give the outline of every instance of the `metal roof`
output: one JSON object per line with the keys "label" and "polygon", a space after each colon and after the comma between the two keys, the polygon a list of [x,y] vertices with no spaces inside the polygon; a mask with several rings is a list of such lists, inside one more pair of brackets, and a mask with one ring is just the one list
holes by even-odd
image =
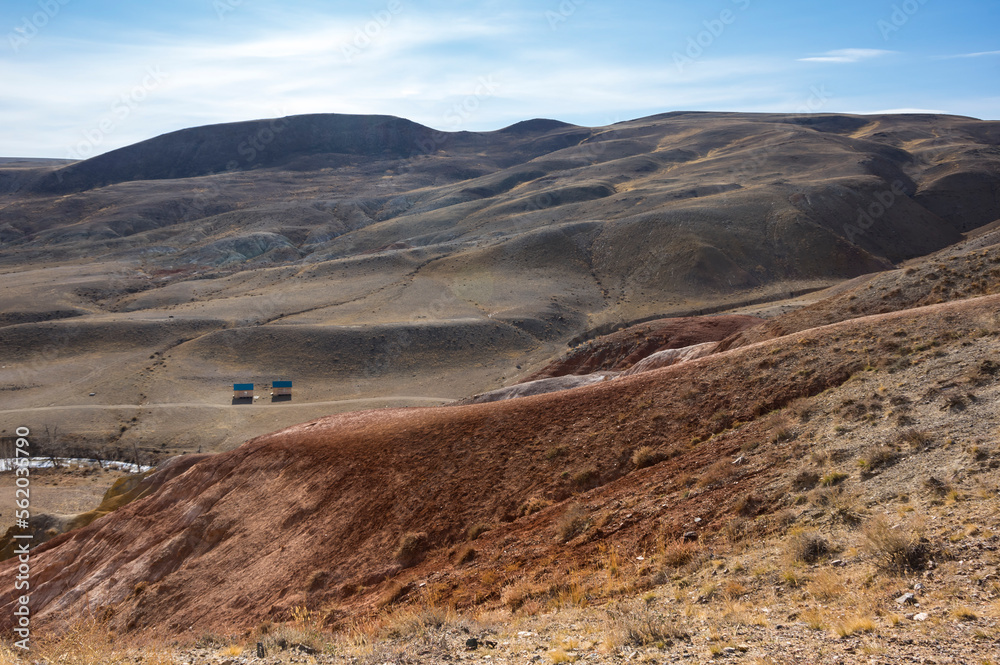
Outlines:
{"label": "metal roof", "polygon": [[273,388],[292,388],[292,381],[275,381],[271,384]]}
{"label": "metal roof", "polygon": [[250,383],[234,384],[234,391],[245,391],[254,389],[254,384]]}

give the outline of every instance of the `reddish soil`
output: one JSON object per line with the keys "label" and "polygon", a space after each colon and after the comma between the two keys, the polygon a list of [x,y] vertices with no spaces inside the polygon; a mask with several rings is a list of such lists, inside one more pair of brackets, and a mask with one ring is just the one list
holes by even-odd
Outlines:
{"label": "reddish soil", "polygon": [[[768,412],[848,381],[865,363],[851,344],[875,344],[888,326],[917,331],[925,338],[968,333],[1000,307],[1000,295],[850,321],[619,380],[565,392],[497,403],[445,408],[368,411],[330,417],[260,437],[228,453],[186,459],[177,474],[145,498],[37,548],[32,557],[33,621],[52,624],[103,608],[115,627],[130,630],[149,628],[179,635],[252,627],[265,620],[285,618],[298,605],[324,611],[330,624],[376,607],[387,592],[404,597],[417,580],[428,581],[459,606],[496,601],[503,586],[519,579],[537,579],[593,564],[605,543],[651,546],[658,536],[674,540],[690,529],[708,535],[733,514],[737,500],[745,515],[765,511],[787,493],[787,485],[775,484],[790,462],[787,447],[769,440]],[[575,503],[605,515],[601,525],[565,546],[554,537],[560,517]],[[404,570],[394,555],[401,536],[412,531],[428,534],[425,559]],[[472,563],[455,564],[453,546],[465,542],[467,531],[482,523],[495,527],[477,540]],[[646,469],[636,469],[632,453],[642,446],[657,451],[664,460]],[[558,503],[524,517],[524,504],[532,497]],[[12,586],[16,562],[0,564],[0,584]],[[13,608],[9,596],[0,608],[0,630],[8,629]],[[730,463],[749,442],[761,446],[741,465]],[[828,336],[841,340],[836,347],[822,342]]]}
{"label": "reddish soil", "polygon": [[603,336],[580,345],[565,355],[524,379],[522,383],[539,379],[571,375],[582,375],[602,371],[625,371],[641,360],[659,351],[682,348],[708,342],[716,342],[745,329],[763,323],[757,316],[717,316],[667,318],[640,324]]}

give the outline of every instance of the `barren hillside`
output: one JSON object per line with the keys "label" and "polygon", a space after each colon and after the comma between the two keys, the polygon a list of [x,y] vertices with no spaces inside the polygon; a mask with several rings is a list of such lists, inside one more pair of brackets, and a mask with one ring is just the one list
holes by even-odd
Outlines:
{"label": "barren hillside", "polygon": [[[447,402],[524,380],[564,353],[567,343],[638,321],[717,312],[820,289],[946,248],[999,218],[997,123],[950,116],[910,115],[882,116],[671,113],[595,128],[532,120],[495,132],[442,133],[398,118],[316,115],[182,130],[78,163],[20,160],[0,162],[0,389],[5,396],[0,431],[31,421],[60,431],[76,443],[133,449],[151,461],[182,451],[231,449],[249,437],[360,404],[394,406]],[[265,385],[276,378],[296,381],[296,400],[285,408],[228,409],[231,384],[245,380]]]}

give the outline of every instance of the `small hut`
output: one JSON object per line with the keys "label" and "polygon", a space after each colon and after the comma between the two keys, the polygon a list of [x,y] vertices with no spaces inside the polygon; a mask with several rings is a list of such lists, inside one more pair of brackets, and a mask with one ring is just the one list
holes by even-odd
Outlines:
{"label": "small hut", "polygon": [[234,399],[252,399],[254,396],[254,384],[250,383],[235,383],[233,388],[234,390]]}
{"label": "small hut", "polygon": [[275,397],[291,397],[292,393],[292,381],[273,381],[271,395]]}

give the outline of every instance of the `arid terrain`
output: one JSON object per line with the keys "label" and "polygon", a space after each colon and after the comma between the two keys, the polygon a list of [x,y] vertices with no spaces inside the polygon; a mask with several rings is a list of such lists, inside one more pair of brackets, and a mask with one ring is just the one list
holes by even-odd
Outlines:
{"label": "arid terrain", "polygon": [[[50,661],[84,645],[105,662],[330,663],[522,662],[991,663],[1000,649],[1000,124],[943,116],[670,114],[594,129],[536,120],[493,133],[442,135],[398,119],[312,116],[288,119],[252,165],[227,154],[229,144],[266,126],[252,123],[179,132],[77,164],[0,163],[3,197],[3,429],[30,426],[39,445],[76,445],[154,460],[183,452],[93,502],[85,526],[42,534],[32,557],[32,619]],[[232,382],[294,378],[296,395],[289,403],[230,404]],[[9,629],[15,599],[1,596],[0,628]],[[12,585],[17,561],[0,562],[0,585]]]}
{"label": "arid terrain", "polygon": [[[20,160],[0,162],[0,435],[26,424],[82,446],[133,450],[150,461],[185,451],[232,449],[248,438],[326,414],[366,407],[442,404],[524,380],[575,343],[632,323],[670,316],[706,314],[794,297],[945,248],[1000,217],[998,123],[953,116],[881,116],[670,113],[594,129],[535,119],[493,132],[439,132],[396,117],[312,115],[182,130],[78,163]],[[295,381],[293,403],[231,409],[231,385],[237,381],[267,385],[276,378]]]}

